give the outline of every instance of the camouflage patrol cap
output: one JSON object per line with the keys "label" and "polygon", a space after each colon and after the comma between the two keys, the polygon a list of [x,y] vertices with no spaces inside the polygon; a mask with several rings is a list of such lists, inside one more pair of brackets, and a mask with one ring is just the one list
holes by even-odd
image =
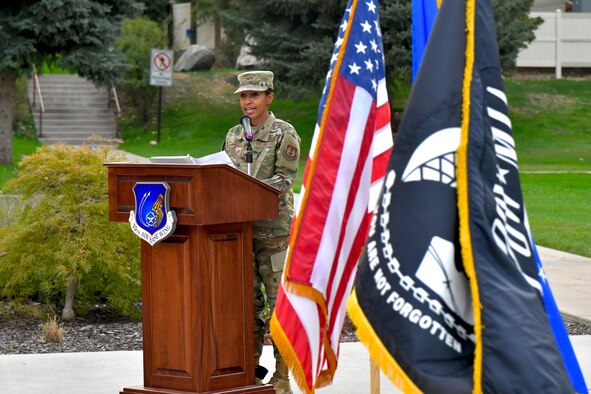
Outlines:
{"label": "camouflage patrol cap", "polygon": [[268,89],[273,89],[273,80],[274,74],[270,71],[249,71],[239,74],[237,77],[239,84],[239,88],[233,93],[239,93],[243,91],[265,91]]}

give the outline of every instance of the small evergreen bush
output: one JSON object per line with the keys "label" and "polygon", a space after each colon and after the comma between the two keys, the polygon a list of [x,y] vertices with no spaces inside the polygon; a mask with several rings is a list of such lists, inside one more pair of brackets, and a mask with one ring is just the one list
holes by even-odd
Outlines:
{"label": "small evergreen bush", "polygon": [[[79,311],[96,304],[109,303],[119,314],[137,317],[141,312],[134,306],[141,300],[140,267],[140,242],[126,224],[109,222],[108,211],[107,169],[103,166],[104,162],[118,159],[111,156],[107,147],[92,148],[87,146],[78,147],[55,145],[41,147],[33,154],[24,158],[19,164],[18,176],[5,184],[5,191],[20,195],[22,210],[9,225],[0,229],[0,296],[12,298],[28,298],[43,302],[63,305],[64,297],[72,299],[75,290],[76,298],[74,304]],[[67,302],[61,317],[67,320],[73,318],[73,310]]]}

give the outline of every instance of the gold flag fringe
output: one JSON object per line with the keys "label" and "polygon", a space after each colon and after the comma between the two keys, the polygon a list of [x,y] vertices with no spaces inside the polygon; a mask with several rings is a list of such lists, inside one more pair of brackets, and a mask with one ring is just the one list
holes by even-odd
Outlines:
{"label": "gold flag fringe", "polygon": [[308,386],[304,371],[298,357],[282,327],[276,316],[275,311],[271,318],[271,336],[275,345],[280,352],[286,364],[291,371],[295,381],[299,388],[307,394],[311,394],[314,393],[314,388]]}
{"label": "gold flag fringe", "polygon": [[301,389],[307,393],[313,393],[315,388],[323,387],[331,384],[333,380],[337,365],[337,360],[328,336],[328,326],[327,311],[325,301],[321,294],[310,286],[284,281],[285,291],[304,297],[311,299],[320,308],[324,318],[323,341],[324,351],[327,361],[327,369],[320,371],[312,388],[308,386],[303,368],[291,343],[274,312],[271,319],[271,336],[274,342],[294,376],[295,381]]}
{"label": "gold flag fringe", "polygon": [[458,207],[461,251],[464,269],[470,281],[474,318],[475,347],[474,358],[473,393],[478,394],[482,392],[482,363],[483,353],[481,340],[482,336],[481,307],[475,268],[470,228],[469,215],[468,174],[468,147],[470,120],[471,88],[474,65],[475,31],[475,0],[466,0],[466,45],[463,90],[461,136],[460,144],[457,151],[457,185]]}

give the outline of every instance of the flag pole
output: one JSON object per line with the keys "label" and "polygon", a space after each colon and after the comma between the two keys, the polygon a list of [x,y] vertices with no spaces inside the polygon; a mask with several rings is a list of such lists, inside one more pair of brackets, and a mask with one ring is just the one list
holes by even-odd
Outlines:
{"label": "flag pole", "polygon": [[378,366],[370,357],[370,394],[380,394],[380,371]]}

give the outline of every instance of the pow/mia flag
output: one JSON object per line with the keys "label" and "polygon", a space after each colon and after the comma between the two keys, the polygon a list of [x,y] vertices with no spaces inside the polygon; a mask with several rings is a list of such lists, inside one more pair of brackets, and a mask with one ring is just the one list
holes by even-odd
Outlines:
{"label": "pow/mia flag", "polygon": [[367,344],[372,358],[392,381],[407,393],[475,393],[484,392],[573,393],[573,389],[547,320],[520,187],[516,153],[501,76],[494,20],[489,0],[443,1],[401,124],[363,258],[348,309],[361,340]]}

